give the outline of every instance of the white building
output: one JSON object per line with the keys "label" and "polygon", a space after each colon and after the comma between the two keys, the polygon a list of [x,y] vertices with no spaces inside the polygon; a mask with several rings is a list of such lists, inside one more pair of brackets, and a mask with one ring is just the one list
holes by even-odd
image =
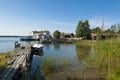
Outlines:
{"label": "white building", "polygon": [[46,31],[32,31],[30,34],[30,36],[34,39],[38,39],[43,41],[47,41],[51,39],[51,36],[49,31],[45,30]]}

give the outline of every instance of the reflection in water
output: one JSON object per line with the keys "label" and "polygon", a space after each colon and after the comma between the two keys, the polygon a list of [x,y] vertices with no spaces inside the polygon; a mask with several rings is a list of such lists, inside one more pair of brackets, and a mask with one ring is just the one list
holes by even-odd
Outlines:
{"label": "reflection in water", "polygon": [[43,44],[48,50],[50,48],[50,44]]}
{"label": "reflection in water", "polygon": [[40,64],[40,57],[44,55],[44,54],[43,50],[42,52],[35,52],[31,53],[33,54],[33,59],[31,65],[30,73],[30,77],[31,79],[29,80],[36,80],[34,79],[40,80],[44,80],[44,77],[41,75],[40,70],[40,66],[39,68]]}
{"label": "reflection in water", "polygon": [[80,61],[86,58],[90,55],[91,49],[91,47],[89,46],[76,46],[76,53],[77,57],[79,60]]}
{"label": "reflection in water", "polygon": [[[40,69],[39,67],[41,59],[42,57],[43,59],[43,55],[46,56],[51,56],[56,59],[54,60],[61,63],[58,63],[58,66],[60,66],[66,67],[67,64],[68,69],[66,69],[66,74],[65,73],[63,69],[63,71],[59,71],[57,72],[50,78],[53,78],[48,80],[67,80],[66,77],[66,75],[74,78],[74,77],[78,79],[71,79],[74,80],[90,80],[90,79],[85,79],[80,75],[84,75],[86,76],[90,75],[93,71],[88,73],[88,75],[81,73],[81,69],[82,70],[86,69],[84,67],[85,59],[88,58],[88,59],[92,60],[93,53],[92,55],[93,48],[92,48],[88,46],[76,46],[73,44],[42,44],[44,45],[43,49],[44,53],[35,53],[35,56],[34,54],[33,59],[31,63],[30,76],[36,76],[34,77],[39,78],[38,80],[43,80],[39,77],[41,77]],[[1,53],[4,52],[11,50],[15,49],[14,48],[14,43],[15,41],[19,41],[21,39],[19,38],[1,38],[0,36],[0,45],[3,47],[0,47],[0,51]],[[33,41],[35,42],[30,42],[31,44],[38,43],[40,42],[35,41],[37,42]],[[32,79],[30,80],[35,80],[37,79],[34,79],[30,77]],[[91,80],[94,80],[92,78]],[[83,79],[80,78],[82,77]],[[89,61],[91,62],[93,61]],[[58,68],[60,67],[56,67]]]}
{"label": "reflection in water", "polygon": [[31,53],[38,56],[43,56],[44,54],[44,52],[43,51],[39,52],[38,51]]}
{"label": "reflection in water", "polygon": [[88,58],[88,59],[90,58],[92,54],[91,53],[91,47],[87,46],[76,46],[73,44],[50,44],[49,47],[50,45],[49,50],[44,44],[44,51],[45,55],[43,56],[47,56],[52,57],[55,59],[56,65],[55,70],[56,70],[54,74],[51,73],[52,76],[48,78],[50,79],[47,80],[58,80],[59,77],[59,80],[67,80],[66,78],[68,75],[71,79],[72,78],[76,77],[77,79],[78,80],[85,80],[83,76],[82,76],[83,74],[87,75],[83,72],[85,72],[85,67],[86,69],[85,62],[86,62],[85,59]]}
{"label": "reflection in water", "polygon": [[85,66],[84,63],[85,65],[85,60],[88,56],[90,52],[90,47],[88,46],[77,46],[75,47],[76,53],[76,55],[78,59],[81,64],[81,70],[82,74],[83,74],[85,70]]}
{"label": "reflection in water", "polygon": [[53,45],[55,50],[58,51],[60,50],[60,44],[56,43]]}
{"label": "reflection in water", "polygon": [[[76,50],[76,55],[81,64],[81,72],[82,72],[82,75],[81,78],[82,80],[94,80],[94,78],[96,78],[96,76],[95,76],[95,70],[92,68],[92,64],[93,64],[93,58],[92,57],[93,56],[93,48],[89,46],[76,46],[76,49],[75,50]],[[89,66],[91,66],[90,68]],[[95,80],[96,80],[96,79]]]}

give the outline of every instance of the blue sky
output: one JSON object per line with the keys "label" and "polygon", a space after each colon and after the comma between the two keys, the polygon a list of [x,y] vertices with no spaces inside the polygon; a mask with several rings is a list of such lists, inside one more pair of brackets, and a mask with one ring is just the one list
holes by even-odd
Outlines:
{"label": "blue sky", "polygon": [[105,25],[105,29],[109,28],[111,26],[109,25],[120,23],[120,0],[0,0],[0,35],[29,35],[29,33],[33,30],[48,30],[52,33],[56,30],[58,30],[62,32],[71,32],[75,33],[75,31],[77,24],[79,20],[89,20],[90,26],[90,28],[93,28],[97,26],[101,26],[101,21],[103,17],[104,19]]}

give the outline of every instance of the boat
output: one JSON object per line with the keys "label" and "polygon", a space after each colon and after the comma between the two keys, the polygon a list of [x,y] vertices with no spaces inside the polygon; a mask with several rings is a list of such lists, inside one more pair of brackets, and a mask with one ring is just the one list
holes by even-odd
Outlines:
{"label": "boat", "polygon": [[28,37],[23,37],[19,40],[24,41],[35,41],[39,39],[36,39],[30,36],[26,36]]}
{"label": "boat", "polygon": [[27,37],[23,37],[22,36],[21,41],[32,41],[32,37],[28,36]]}
{"label": "boat", "polygon": [[42,52],[43,50],[43,45],[42,44],[38,44],[36,43],[32,45],[32,51],[35,52]]}

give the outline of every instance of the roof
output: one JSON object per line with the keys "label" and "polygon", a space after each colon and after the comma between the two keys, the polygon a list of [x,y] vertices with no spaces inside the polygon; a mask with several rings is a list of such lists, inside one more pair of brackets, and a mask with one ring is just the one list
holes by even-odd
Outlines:
{"label": "roof", "polygon": [[61,33],[64,35],[72,35],[74,33]]}
{"label": "roof", "polygon": [[35,31],[37,30],[31,32],[36,33],[51,33],[47,30],[43,31]]}

